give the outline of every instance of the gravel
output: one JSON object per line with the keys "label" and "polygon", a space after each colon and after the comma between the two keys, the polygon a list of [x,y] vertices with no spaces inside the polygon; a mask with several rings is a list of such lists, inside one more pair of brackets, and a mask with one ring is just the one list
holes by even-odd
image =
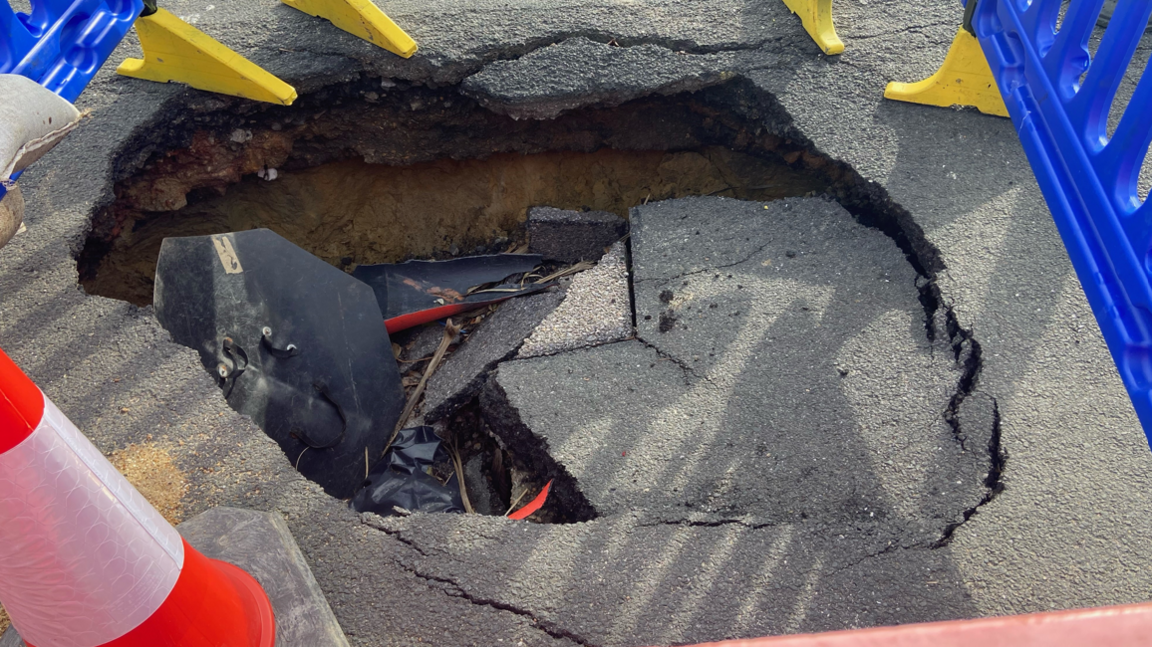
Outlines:
{"label": "gravel", "polygon": [[624,340],[633,336],[631,301],[628,286],[628,273],[623,240],[613,245],[596,266],[574,276],[563,303],[537,327],[521,348],[518,357],[523,358],[554,354],[563,351],[594,346]]}

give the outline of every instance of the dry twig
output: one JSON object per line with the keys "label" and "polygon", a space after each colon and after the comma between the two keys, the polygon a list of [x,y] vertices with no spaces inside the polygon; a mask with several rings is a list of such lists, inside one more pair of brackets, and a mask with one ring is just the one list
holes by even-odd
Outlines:
{"label": "dry twig", "polygon": [[550,282],[565,276],[590,269],[596,266],[592,263],[587,261],[580,261],[580,262],[567,268],[558,271],[546,277],[542,278],[535,282],[538,284]]}
{"label": "dry twig", "polygon": [[455,438],[449,446],[448,444],[448,449],[454,464],[462,501],[467,512],[471,514],[475,512],[468,496],[464,478],[464,469],[461,457],[458,449],[456,445]]}
{"label": "dry twig", "polygon": [[438,348],[425,370],[415,390],[410,396],[406,406],[402,413],[390,438],[384,449],[385,454],[395,440],[400,430],[403,429],[422,395],[429,379],[435,371],[462,328],[454,324],[452,320],[448,319],[445,326],[444,335]]}
{"label": "dry twig", "polygon": [[529,489],[525,486],[522,492],[513,502],[507,511],[504,516],[509,516],[516,508],[519,503],[528,493]]}

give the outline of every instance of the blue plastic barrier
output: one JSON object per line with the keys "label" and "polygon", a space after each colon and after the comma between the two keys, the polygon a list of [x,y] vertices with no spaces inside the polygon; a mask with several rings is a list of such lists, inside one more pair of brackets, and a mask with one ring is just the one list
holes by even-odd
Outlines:
{"label": "blue plastic barrier", "polygon": [[24,75],[70,101],[75,100],[127,33],[143,9],[143,0],[32,0],[31,14],[15,13],[5,0],[0,0],[0,72]]}
{"label": "blue plastic barrier", "polygon": [[[20,74],[35,81],[73,103],[129,30],[143,9],[143,0],[31,0],[31,13],[15,13],[6,0],[0,0],[0,73]],[[0,184],[0,198],[4,197],[5,189]]]}
{"label": "blue plastic barrier", "polygon": [[1001,90],[1018,134],[1147,436],[1152,437],[1152,199],[1142,204],[1137,192],[1137,180],[1152,137],[1152,70],[1146,68],[1112,138],[1107,138],[1107,123],[1113,101],[1152,14],[1152,0],[1120,0],[1093,61],[1087,45],[1105,0],[1071,0],[1059,32],[1055,28],[1062,0],[978,0],[971,22]]}

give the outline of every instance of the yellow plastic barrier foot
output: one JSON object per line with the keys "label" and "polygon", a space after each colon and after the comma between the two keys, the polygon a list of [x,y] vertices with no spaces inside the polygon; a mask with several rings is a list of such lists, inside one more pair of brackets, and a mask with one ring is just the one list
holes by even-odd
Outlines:
{"label": "yellow plastic barrier foot", "polygon": [[135,26],[144,54],[144,59],[126,59],[116,70],[121,75],[157,82],[180,82],[202,90],[276,104],[291,105],[297,97],[296,89],[162,8],[155,13],[138,18]]}
{"label": "yellow plastic barrier foot", "polygon": [[282,0],[283,3],[311,15],[328,20],[338,28],[405,58],[409,58],[415,54],[418,48],[415,41],[369,0]]}
{"label": "yellow plastic barrier foot", "polygon": [[884,94],[887,99],[913,103],[945,107],[956,105],[975,107],[984,114],[1008,117],[1008,112],[993,75],[977,38],[961,27],[954,40],[941,68],[929,78],[916,83],[889,82]]}
{"label": "yellow plastic barrier foot", "polygon": [[832,0],[783,0],[791,12],[799,16],[805,29],[825,54],[834,55],[842,53],[844,49],[844,45],[837,35],[832,18]]}

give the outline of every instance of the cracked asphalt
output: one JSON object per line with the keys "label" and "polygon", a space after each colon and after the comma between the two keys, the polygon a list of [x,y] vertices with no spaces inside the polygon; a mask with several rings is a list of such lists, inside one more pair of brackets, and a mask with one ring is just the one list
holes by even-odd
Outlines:
{"label": "cracked asphalt", "polygon": [[[797,474],[773,473],[766,457],[741,452],[724,480],[677,479],[650,444],[633,450],[651,485],[613,484],[580,442],[550,448],[602,516],[591,522],[553,526],[509,522],[495,517],[418,515],[386,519],[356,514],[295,473],[275,444],[229,409],[193,351],[170,342],[149,309],[86,294],[78,287],[76,257],[95,211],[113,199],[112,185],[153,153],[148,135],[186,105],[190,111],[220,102],[211,95],[115,77],[110,65],[77,104],[92,113],[83,127],[22,177],[28,229],[0,251],[0,344],[103,451],[153,442],[173,454],[193,485],[186,501],[190,515],[218,504],[277,511],[286,518],[352,645],[652,645],[1147,601],[1152,575],[1146,529],[1152,523],[1152,456],[1009,121],[972,112],[898,104],[881,99],[886,81],[926,78],[938,66],[962,16],[957,2],[930,0],[910,12],[905,2],[836,3],[837,29],[847,51],[826,58],[778,0],[389,0],[380,4],[421,44],[421,52],[408,62],[271,0],[221,4],[175,0],[164,6],[298,87],[301,94],[368,75],[458,89],[488,109],[517,119],[543,119],[581,107],[610,107],[636,98],[745,83],[757,97],[742,116],[859,174],[862,189],[884,212],[883,233],[855,224],[842,209],[817,198],[767,210],[786,224],[762,229],[763,204],[701,199],[648,205],[633,214],[640,233],[633,240],[639,339],[562,355],[504,363],[498,380],[523,418],[539,397],[518,401],[513,385],[612,370],[667,414],[669,393],[709,404],[700,411],[714,430],[730,419],[745,429],[768,421],[779,431],[778,445],[832,459],[838,467],[797,482]],[[766,338],[779,339],[781,364],[796,374],[753,371],[754,387],[743,392],[725,349],[742,348],[747,362]],[[738,237],[676,249],[678,221],[690,217],[769,237],[743,250]],[[718,332],[695,304],[718,303],[717,311],[750,300],[768,309],[745,319],[746,325]],[[860,303],[829,295],[828,286],[806,276],[841,265],[831,292],[870,291]],[[669,419],[662,442],[692,447],[693,436]],[[640,414],[615,423],[618,435],[649,432]],[[718,451],[692,457],[702,468],[695,476],[719,473]],[[958,471],[962,488],[947,495],[934,495]],[[803,224],[825,222],[825,235],[804,238]],[[711,289],[713,266],[725,267],[725,288]],[[612,365],[631,360],[642,370],[626,374]],[[137,54],[131,37],[113,58]],[[734,509],[707,497],[723,490]],[[852,240],[839,250],[818,241]]]}

